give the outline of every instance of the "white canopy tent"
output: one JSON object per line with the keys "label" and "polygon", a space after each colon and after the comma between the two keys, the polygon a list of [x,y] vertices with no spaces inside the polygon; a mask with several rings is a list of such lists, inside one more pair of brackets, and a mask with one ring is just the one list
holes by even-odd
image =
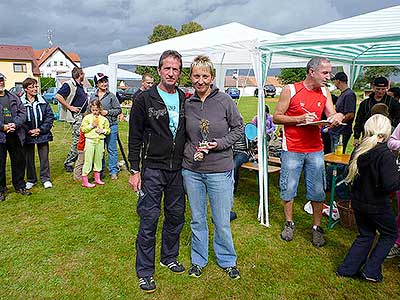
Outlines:
{"label": "white canopy tent", "polygon": [[[333,65],[343,65],[346,73],[350,75],[350,86],[354,84],[361,71],[363,66],[396,65],[400,65],[400,5],[389,8],[346,19],[340,20],[316,27],[289,34],[274,40],[262,41],[254,53],[254,68],[257,79],[261,82],[277,55],[291,56],[308,60],[313,57],[320,56],[329,58]],[[259,151],[259,156],[265,165],[267,154],[265,140]],[[264,197],[260,196],[260,205],[259,213],[264,214],[268,217],[267,202],[261,203]],[[258,140],[266,139],[264,133],[259,131]],[[260,180],[265,173],[265,169],[260,168]],[[259,115],[263,115],[263,111],[259,100]],[[264,124],[260,124],[260,128],[264,128]],[[260,195],[262,191],[260,187]]]}
{"label": "white canopy tent", "polygon": [[[222,89],[224,84],[225,72],[228,69],[245,69],[252,68],[252,61],[251,50],[254,50],[260,40],[269,40],[281,37],[278,34],[256,29],[235,22],[224,25],[150,44],[116,53],[110,54],[108,58],[109,65],[115,69],[118,64],[127,64],[151,66],[158,66],[159,57],[163,51],[171,49],[176,50],[181,54],[184,67],[189,67],[194,58],[198,55],[208,55],[215,65],[217,70],[216,81],[216,85]],[[303,64],[306,60],[293,57],[289,57],[278,55],[273,60],[271,67],[303,66]]]}
{"label": "white canopy tent", "polygon": [[[115,71],[109,67],[111,66],[104,64],[100,64],[98,65],[92,66],[84,68],[83,70],[87,78],[94,78],[94,75],[98,73],[102,73],[108,76]],[[142,76],[133,72],[128,71],[120,68],[118,68],[117,71],[117,79],[120,80],[141,80]]]}
{"label": "white canopy tent", "polygon": [[337,21],[285,35],[278,40],[261,42],[260,50],[267,55],[289,55],[297,57],[306,58],[317,56],[321,56],[329,58],[334,63],[344,64],[345,68],[345,72],[350,75],[350,87],[354,84],[361,71],[362,66],[400,65],[400,5]]}
{"label": "white canopy tent", "polygon": [[[84,68],[83,69],[86,78],[94,79],[95,74],[100,73],[102,73],[108,76],[110,76],[110,74],[114,73],[114,69],[110,68],[110,66],[105,64],[98,64],[100,65],[96,65]],[[141,75],[122,69],[118,68],[117,71],[117,79],[120,80],[141,80]],[[59,75],[59,77],[66,77],[70,78],[72,77],[71,72],[67,72]]]}
{"label": "white canopy tent", "polygon": [[[243,69],[254,68],[258,89],[263,90],[264,82],[266,78],[266,64],[268,68],[295,67],[304,67],[308,59],[279,55],[274,55],[274,58],[261,66],[257,63],[263,58],[260,53],[256,48],[259,44],[259,40],[274,40],[281,37],[279,35],[265,31],[256,29],[237,23],[228,24],[143,46],[116,53],[110,54],[108,57],[109,66],[114,70],[114,77],[110,77],[110,87],[115,87],[115,70],[119,64],[130,64],[137,65],[158,66],[159,57],[163,51],[171,49],[176,50],[182,55],[183,66],[188,67],[197,55],[208,55],[215,65],[216,69],[216,85],[222,89],[224,88],[225,73],[227,69]],[[267,158],[263,150],[259,156],[259,176],[260,204],[258,214],[261,224],[269,227],[268,206],[268,185]],[[260,118],[261,121],[258,132],[259,150],[267,149],[267,143],[265,137],[265,122],[264,118]],[[265,115],[264,99],[263,93],[259,93],[258,110],[258,115]]]}

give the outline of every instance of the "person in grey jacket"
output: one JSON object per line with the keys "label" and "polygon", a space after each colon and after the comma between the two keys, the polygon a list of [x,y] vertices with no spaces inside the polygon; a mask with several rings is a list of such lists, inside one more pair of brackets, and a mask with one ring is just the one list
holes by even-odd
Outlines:
{"label": "person in grey jacket", "polygon": [[24,174],[25,168],[25,159],[23,150],[23,146],[25,139],[25,133],[23,127],[22,127],[26,117],[26,110],[19,97],[11,93],[5,89],[5,76],[0,73],[0,201],[5,201],[6,181],[6,164],[7,152],[9,153],[11,162],[12,182],[16,192],[22,195],[28,195],[32,194],[25,188]]}
{"label": "person in grey jacket", "polygon": [[[117,146],[118,134],[118,117],[122,110],[121,109],[120,104],[116,96],[108,90],[108,76],[102,73],[97,73],[94,77],[94,81],[97,88],[97,92],[93,94],[90,100],[91,103],[95,98],[99,99],[103,107],[101,114],[107,118],[110,124],[111,133],[106,136],[105,142],[108,154],[108,167],[111,179],[116,180],[118,177],[118,150]],[[103,172],[105,164],[103,159]]]}
{"label": "person in grey jacket", "polygon": [[40,166],[40,178],[45,188],[51,188],[52,186],[50,175],[49,152],[49,141],[53,140],[51,129],[53,125],[54,115],[50,106],[38,92],[37,80],[33,78],[28,78],[23,81],[23,86],[25,94],[21,96],[21,100],[25,107],[26,111],[26,119],[24,125],[26,136],[24,148],[26,160],[26,170],[27,178],[26,189],[30,189],[36,184],[37,180],[35,164],[35,157],[34,152],[36,143],[39,156]]}
{"label": "person in grey jacket", "polygon": [[233,154],[232,145],[243,136],[243,121],[233,100],[227,95],[211,84],[215,76],[213,64],[207,56],[198,56],[193,61],[190,70],[190,76],[196,93],[185,102],[186,143],[184,153],[182,174],[191,209],[192,219],[191,223],[192,239],[191,259],[192,265],[189,270],[189,276],[199,277],[208,262],[208,236],[207,213],[207,193],[209,198],[214,226],[214,251],[216,255],[218,265],[223,268],[231,279],[240,279],[240,273],[236,266],[237,258],[233,243],[232,235],[230,227],[230,211],[232,206],[234,181],[233,172]]}

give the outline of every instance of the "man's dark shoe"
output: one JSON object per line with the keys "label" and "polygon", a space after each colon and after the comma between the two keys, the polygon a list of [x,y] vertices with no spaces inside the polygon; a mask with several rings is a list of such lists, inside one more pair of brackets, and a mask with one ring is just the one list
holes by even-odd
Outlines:
{"label": "man's dark shoe", "polygon": [[291,241],[293,240],[294,230],[295,227],[293,222],[289,221],[286,221],[283,229],[280,236],[283,240],[287,241]]}
{"label": "man's dark shoe", "polygon": [[28,190],[26,188],[22,188],[17,190],[16,191],[16,192],[22,195],[27,196],[31,195],[32,193]]}
{"label": "man's dark shoe", "polygon": [[139,280],[139,286],[142,290],[143,291],[147,293],[153,293],[156,289],[156,285],[154,280],[152,276],[148,276],[150,277],[140,277]]}
{"label": "man's dark shoe", "polygon": [[167,264],[160,262],[160,265],[163,267],[167,267],[173,272],[177,274],[181,274],[185,272],[185,268],[184,267],[179,261],[176,260]]}
{"label": "man's dark shoe", "polygon": [[64,165],[64,169],[65,169],[67,173],[73,173],[73,169],[74,169],[72,166],[68,165]]}
{"label": "man's dark shoe", "polygon": [[232,266],[234,267],[230,267],[224,268],[224,270],[228,275],[230,278],[235,280],[240,278],[240,273],[236,266]]}
{"label": "man's dark shoe", "polygon": [[236,212],[232,211],[230,211],[230,221],[232,221],[236,219],[237,219],[237,215]]}
{"label": "man's dark shoe", "polygon": [[5,196],[4,192],[0,192],[0,199],[1,203],[3,201],[5,201]]}
{"label": "man's dark shoe", "polygon": [[188,273],[189,276],[199,278],[201,276],[202,272],[202,268],[200,266],[193,264],[192,265],[189,270]]}
{"label": "man's dark shoe", "polygon": [[323,229],[319,226],[318,225],[316,229],[313,228],[312,231],[312,242],[313,246],[317,247],[321,247],[324,246],[326,242],[323,235],[324,233]]}

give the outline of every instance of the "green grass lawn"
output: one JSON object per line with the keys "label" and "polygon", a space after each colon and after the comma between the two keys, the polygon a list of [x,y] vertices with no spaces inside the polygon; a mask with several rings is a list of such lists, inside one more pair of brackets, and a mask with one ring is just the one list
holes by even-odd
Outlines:
{"label": "green grass lawn", "polygon": [[[39,184],[32,189],[33,195],[26,197],[15,194],[9,178],[7,200],[1,204],[0,215],[0,299],[221,299],[400,299],[399,259],[387,260],[384,265],[384,283],[374,285],[357,280],[337,278],[334,273],[357,233],[337,225],[333,230],[326,231],[327,246],[315,249],[310,243],[312,218],[301,209],[305,203],[302,183],[295,204],[296,231],[294,240],[289,243],[282,241],[279,236],[284,218],[279,198],[278,175],[270,176],[270,228],[263,227],[257,222],[258,192],[255,173],[243,169],[234,206],[239,218],[231,224],[242,278],[237,281],[230,280],[216,264],[210,242],[210,260],[201,278],[197,279],[182,275],[174,275],[157,264],[155,276],[158,288],[155,294],[145,295],[139,290],[135,270],[135,238],[139,221],[136,212],[137,197],[128,186],[128,172],[121,172],[118,181],[113,182],[107,177],[105,186],[99,186],[91,190],[81,188],[79,182],[74,182],[71,175],[64,172],[63,164],[70,142],[70,132],[67,124],[56,122],[54,129],[55,141],[51,143],[50,154],[53,188],[46,190]],[[185,225],[182,233],[180,259],[187,268],[190,263],[190,212],[187,208]],[[250,97],[240,99],[239,108],[246,122],[256,113],[256,98]],[[127,122],[120,124],[120,135],[125,144],[127,139]],[[157,262],[159,258],[160,234],[157,238]],[[272,111],[275,104],[268,99]],[[213,225],[209,216],[210,231]],[[323,225],[326,229],[326,219]]]}

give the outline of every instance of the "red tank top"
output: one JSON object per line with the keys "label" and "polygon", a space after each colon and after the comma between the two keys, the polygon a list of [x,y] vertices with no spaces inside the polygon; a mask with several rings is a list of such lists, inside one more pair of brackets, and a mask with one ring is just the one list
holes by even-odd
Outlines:
{"label": "red tank top", "polygon": [[[319,126],[311,125],[306,126],[284,125],[284,130],[282,148],[287,151],[304,153],[320,151],[323,150],[323,145]],[[322,89],[314,90],[307,90],[302,82],[298,82],[293,85],[291,89],[295,91],[295,93],[291,92],[292,97],[285,115],[290,116],[296,116],[303,115],[306,111],[313,112],[317,115],[317,120],[321,120],[321,116],[325,108],[327,98],[322,91]]]}

